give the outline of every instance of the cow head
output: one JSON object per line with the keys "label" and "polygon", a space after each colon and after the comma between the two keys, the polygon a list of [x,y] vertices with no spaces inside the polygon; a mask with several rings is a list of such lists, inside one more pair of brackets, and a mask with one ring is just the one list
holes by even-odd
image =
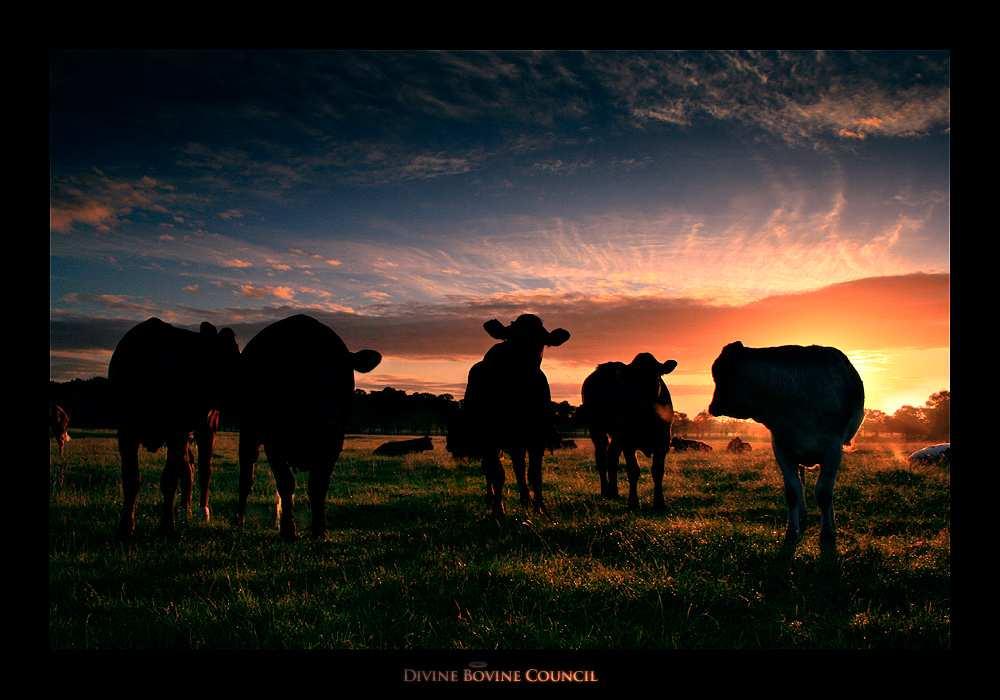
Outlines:
{"label": "cow head", "polygon": [[208,394],[209,402],[213,407],[228,409],[233,405],[238,386],[240,353],[234,332],[228,327],[218,330],[210,322],[202,322],[199,331],[206,345],[204,365],[205,388]]}
{"label": "cow head", "polygon": [[[672,372],[678,364],[674,359],[661,363],[650,353],[638,353],[625,369],[625,373],[628,378],[629,391],[631,400],[644,403],[651,402],[658,407],[661,403],[660,398],[661,376]],[[664,405],[660,416],[667,421],[672,420],[673,415],[672,408],[668,411]]]}
{"label": "cow head", "polygon": [[545,346],[560,346],[570,338],[570,333],[564,329],[558,328],[550,332],[546,330],[540,318],[532,314],[523,314],[510,324],[505,327],[500,321],[493,319],[484,323],[484,328],[491,337],[510,343],[511,347],[516,349],[518,354],[540,365]]}
{"label": "cow head", "polygon": [[744,384],[743,375],[747,350],[739,340],[725,346],[720,355],[713,364],[711,369],[715,387],[713,397],[709,407],[709,413],[714,416],[727,416],[740,419],[751,418],[753,411],[753,402]]}

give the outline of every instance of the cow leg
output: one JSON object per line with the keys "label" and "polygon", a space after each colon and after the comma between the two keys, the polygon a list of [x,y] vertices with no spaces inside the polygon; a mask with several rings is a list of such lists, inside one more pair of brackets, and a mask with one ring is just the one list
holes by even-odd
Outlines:
{"label": "cow leg", "polygon": [[798,465],[784,450],[777,441],[773,441],[773,450],[779,467],[782,473],[784,484],[784,488],[788,510],[788,520],[785,539],[786,544],[793,544],[797,543],[802,533],[800,514],[803,501],[802,484],[798,472]]}
{"label": "cow leg", "polygon": [[635,450],[630,447],[624,450],[627,471],[629,482],[629,495],[627,504],[629,509],[636,510],[639,508],[639,501],[637,491],[637,487],[640,471]]}
{"label": "cow leg", "polygon": [[834,486],[842,457],[841,445],[837,445],[828,452],[822,464],[815,491],[816,498],[821,514],[821,522],[820,543],[822,548],[835,550],[836,540],[833,501]]}
{"label": "cow leg", "polygon": [[526,476],[525,448],[513,448],[510,453],[513,468],[517,482],[520,496],[521,504],[526,507],[531,503],[530,499]]}
{"label": "cow leg", "polygon": [[139,463],[138,459],[139,441],[127,431],[119,430],[118,435],[118,445],[121,462],[123,495],[123,503],[118,530],[118,536],[124,539],[134,535],[136,523],[136,509],[140,483]]}
{"label": "cow leg", "polygon": [[283,539],[291,541],[297,538],[296,526],[294,518],[294,501],[295,477],[289,464],[283,459],[275,459],[276,455],[268,451],[268,457],[277,487],[276,512],[280,535]]}
{"label": "cow leg", "polygon": [[665,509],[665,505],[663,493],[663,480],[665,469],[665,461],[669,445],[655,448],[652,456],[651,471],[654,489],[653,505],[653,509],[661,511]]}
{"label": "cow leg", "polygon": [[333,469],[343,448],[344,437],[342,434],[333,439],[332,452],[327,456],[327,461],[323,464],[313,466],[309,478],[309,490],[310,506],[312,517],[312,536],[320,538],[324,537],[326,530],[326,499]]}
{"label": "cow leg", "polygon": [[595,460],[595,464],[600,480],[600,493],[602,497],[608,497],[608,485],[607,468],[606,464],[608,447],[608,435],[605,433],[591,429],[590,433],[590,437],[594,446]]}
{"label": "cow leg", "polygon": [[499,450],[489,449],[483,459],[483,467],[487,482],[487,500],[495,517],[500,518],[505,515],[505,509],[503,503],[503,488],[505,477],[503,467],[501,463]]}
{"label": "cow leg", "polygon": [[543,513],[547,512],[543,499],[542,484],[543,480],[542,475],[542,469],[544,453],[544,447],[536,447],[528,449],[528,457],[529,461],[528,470],[528,476],[533,494],[533,505],[535,513]]}
{"label": "cow leg", "polygon": [[174,501],[179,480],[182,472],[188,469],[186,454],[187,443],[185,434],[170,436],[167,445],[167,454],[166,463],[161,476],[161,491],[163,500],[159,530],[161,534],[169,534],[175,531],[174,513]]}
{"label": "cow leg", "polygon": [[311,531],[313,536],[317,538],[324,537],[326,530],[326,498],[331,478],[332,466],[320,465],[314,465],[310,471],[308,486],[311,515]]}
{"label": "cow leg", "polygon": [[803,498],[799,501],[799,521],[800,529],[803,533],[806,529],[807,511],[806,503],[804,496],[806,488],[806,469],[804,465],[798,465],[798,474],[801,485],[801,493],[803,494]]}
{"label": "cow leg", "polygon": [[619,460],[622,453],[621,445],[612,439],[609,446],[606,459],[606,468],[608,483],[608,498],[617,499],[619,495],[618,482],[618,470]]}
{"label": "cow leg", "polygon": [[214,444],[215,432],[207,428],[196,431],[196,437],[198,449],[198,474],[200,494],[200,510],[205,522],[209,522],[211,517],[210,504],[211,463],[214,451]]}
{"label": "cow leg", "polygon": [[184,524],[190,519],[195,466],[193,460],[193,456],[186,442],[182,453],[183,457],[183,462],[178,471],[178,475],[180,491],[181,520]]}
{"label": "cow leg", "polygon": [[256,434],[251,428],[241,428],[239,442],[239,493],[237,510],[235,520],[235,526],[240,527],[244,524],[247,502],[254,480],[255,465],[259,452],[259,446]]}

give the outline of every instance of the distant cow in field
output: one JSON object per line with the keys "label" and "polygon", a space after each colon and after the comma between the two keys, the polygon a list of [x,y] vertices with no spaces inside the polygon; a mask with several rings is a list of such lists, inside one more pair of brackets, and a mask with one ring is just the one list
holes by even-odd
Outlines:
{"label": "distant cow in field", "polygon": [[310,502],[313,536],[322,537],[326,530],[325,501],[333,468],[342,450],[354,393],[354,372],[370,373],[381,361],[381,355],[373,350],[350,351],[333,329],[308,315],[295,315],[269,325],[248,342],[241,356],[242,396],[240,402],[241,410],[239,500],[235,523],[242,526],[260,447],[264,447],[277,487],[277,506],[280,536],[285,539],[296,539],[296,529],[293,513],[295,482],[294,470],[309,471],[308,493]]}
{"label": "distant cow in field", "polygon": [[638,508],[637,484],[639,473],[636,450],[652,458],[651,470],[654,488],[653,508],[658,510],[665,508],[662,487],[666,456],[670,448],[673,411],[670,394],[661,376],[673,371],[678,362],[671,360],[661,363],[651,353],[640,353],[627,365],[621,362],[610,362],[599,365],[585,380],[582,387],[582,405],[577,418],[588,426],[595,451],[595,460],[600,479],[602,496],[612,498],[618,495],[617,475],[619,454],[624,452],[630,487],[628,502],[630,508]]}
{"label": "distant cow in field", "polygon": [[49,422],[51,433],[56,438],[60,457],[63,456],[65,444],[71,439],[68,433],[69,422],[70,418],[68,413],[60,404],[50,403],[49,408]]}
{"label": "distant cow in field", "polygon": [[678,437],[671,437],[671,449],[679,452],[684,451],[698,451],[709,452],[714,451],[712,447],[704,442]]}
{"label": "distant cow in field", "polygon": [[736,436],[727,445],[727,451],[733,453],[743,453],[752,451],[752,445],[738,436]]}
{"label": "distant cow in field", "polygon": [[[537,315],[525,314],[506,326],[496,319],[485,322],[484,328],[490,336],[502,341],[489,348],[482,360],[470,368],[461,416],[452,421],[448,438],[449,449],[454,453],[481,457],[487,484],[487,501],[495,517],[502,517],[505,511],[503,501],[504,470],[500,460],[502,450],[510,455],[523,504],[532,503],[536,512],[545,512],[542,494],[542,465],[544,452],[557,437],[548,381],[540,366],[545,346],[561,346],[571,335],[564,329],[546,330]],[[527,478],[525,472],[525,453],[528,457]],[[528,482],[533,493],[529,499]]]}
{"label": "distant cow in field", "polygon": [[214,436],[219,427],[220,411],[228,407],[234,390],[239,353],[234,333],[228,327],[219,331],[210,323],[202,323],[199,333],[175,327],[156,318],[151,318],[128,331],[116,347],[109,364],[109,382],[117,416],[118,446],[121,457],[124,499],[118,534],[123,537],[134,535],[137,501],[140,481],[138,455],[140,444],[152,453],[166,444],[167,460],[161,479],[163,502],[160,525],[161,533],[174,530],[174,500],[179,481],[181,486],[181,501],[186,513],[190,507],[192,488],[191,471],[188,467],[188,434],[194,431],[198,445],[201,512],[206,520],[210,518],[209,493]]}
{"label": "distant cow in field", "polygon": [[787,542],[794,543],[801,537],[805,511],[801,468],[820,464],[815,494],[821,513],[820,544],[830,547],[835,545],[833,494],[843,446],[849,446],[864,419],[864,388],[861,378],[846,356],[839,349],[817,346],[786,346],[767,348],[747,348],[740,341],[726,345],[712,367],[715,390],[709,410],[712,415],[756,420],[771,430],[774,455],[783,475],[788,512]]}
{"label": "distant cow in field", "polygon": [[576,449],[577,445],[574,439],[560,439],[559,444],[553,449]]}
{"label": "distant cow in field", "polygon": [[433,450],[432,439],[428,436],[415,439],[392,441],[384,442],[372,451],[374,455],[385,456],[398,456],[430,450]]}
{"label": "distant cow in field", "polygon": [[923,448],[914,452],[909,455],[909,464],[916,466],[936,465],[945,466],[950,466],[951,462],[951,456],[950,443],[942,443]]}

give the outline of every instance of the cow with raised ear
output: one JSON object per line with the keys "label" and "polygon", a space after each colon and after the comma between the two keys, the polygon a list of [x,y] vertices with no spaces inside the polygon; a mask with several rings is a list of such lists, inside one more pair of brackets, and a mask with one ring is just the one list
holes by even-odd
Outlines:
{"label": "cow with raised ear", "polygon": [[588,425],[595,452],[595,461],[600,480],[601,496],[608,498],[618,497],[617,471],[619,455],[624,453],[630,488],[628,505],[632,510],[639,507],[637,488],[639,468],[635,452],[640,451],[650,457],[654,489],[653,508],[660,511],[665,507],[662,485],[666,458],[670,448],[673,413],[671,397],[662,376],[673,371],[678,364],[674,359],[660,363],[652,353],[644,352],[636,355],[630,363],[610,362],[601,364],[585,379],[582,389],[583,403],[577,414],[579,420]]}
{"label": "cow with raised ear", "polygon": [[280,537],[291,540],[297,536],[293,510],[296,471],[307,471],[313,536],[322,538],[326,530],[326,497],[333,469],[342,451],[354,394],[354,372],[366,373],[378,366],[382,358],[381,353],[368,349],[351,352],[333,329],[313,317],[299,314],[276,322],[261,330],[246,346],[242,355],[242,383],[244,390],[241,406],[239,501],[236,517],[237,526],[243,524],[260,446],[264,447],[277,487],[277,517]]}
{"label": "cow with raised ear", "polygon": [[569,339],[570,333],[561,327],[549,332],[538,316],[524,313],[507,326],[495,318],[484,323],[484,328],[490,336],[500,341],[486,352],[483,359],[470,369],[461,419],[453,421],[449,430],[448,445],[452,453],[481,457],[486,480],[486,496],[488,505],[496,517],[504,516],[503,491],[505,477],[500,458],[503,450],[510,454],[523,505],[531,504],[536,512],[545,512],[542,490],[542,464],[546,446],[550,444],[555,427],[548,381],[540,367],[545,347],[561,346]]}

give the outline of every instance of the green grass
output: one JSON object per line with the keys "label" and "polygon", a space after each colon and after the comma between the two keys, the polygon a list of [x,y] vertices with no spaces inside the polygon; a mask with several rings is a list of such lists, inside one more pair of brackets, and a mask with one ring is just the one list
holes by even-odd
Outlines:
{"label": "green grass", "polygon": [[119,464],[113,434],[91,431],[69,442],[61,484],[54,441],[50,458],[49,565],[49,629],[52,648],[398,649],[819,648],[945,648],[950,646],[950,495],[948,470],[908,467],[902,457],[908,447],[870,444],[845,457],[836,491],[839,557],[820,556],[817,512],[811,492],[816,473],[808,474],[810,515],[805,539],[791,559],[781,553],[786,508],[778,470],[766,444],[745,455],[714,453],[670,453],[665,481],[667,512],[653,513],[648,462],[643,462],[639,513],[628,513],[624,501],[600,500],[589,444],[545,458],[544,476],[549,515],[537,517],[519,506],[512,472],[507,465],[508,519],[500,524],[487,515],[478,465],[454,463],[437,437],[435,452],[401,458],[372,457],[380,438],[351,436],[335,470],[328,500],[329,534],[324,542],[309,538],[305,477],[300,475],[296,513],[302,539],[290,544],[279,541],[274,523],[274,483],[265,460],[260,463],[244,530],[231,527],[237,492],[236,434],[221,434],[214,463],[212,523],[193,520],[172,540],[155,536],[163,453],[141,455],[142,481],[136,542],[126,547],[112,538],[120,504]]}

